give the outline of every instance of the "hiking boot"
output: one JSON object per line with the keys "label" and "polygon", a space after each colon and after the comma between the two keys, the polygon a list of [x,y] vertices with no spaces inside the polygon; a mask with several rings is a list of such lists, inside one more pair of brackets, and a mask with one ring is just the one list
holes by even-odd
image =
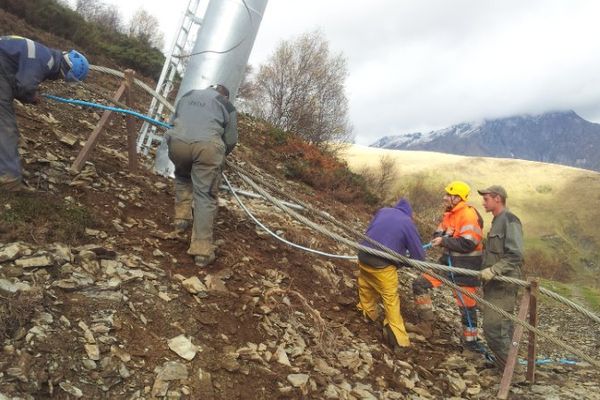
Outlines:
{"label": "hiking boot", "polygon": [[470,341],[468,342],[463,342],[462,346],[464,350],[476,353],[480,353],[483,354],[485,353],[485,349],[480,345],[478,341]]}
{"label": "hiking boot", "polygon": [[392,349],[395,355],[405,358],[410,351],[411,347],[409,346],[401,346],[399,345],[393,332],[388,324],[383,327],[383,339],[386,344]]}
{"label": "hiking boot", "polygon": [[184,232],[188,230],[192,225],[192,220],[188,219],[175,219],[174,222],[174,227],[176,231],[180,232]]}
{"label": "hiking boot", "polygon": [[11,192],[16,193],[35,192],[35,189],[26,184],[25,182],[19,179],[10,179],[12,180],[4,179],[0,179],[0,192]]}
{"label": "hiking boot", "polygon": [[205,267],[209,265],[214,261],[216,257],[214,253],[213,253],[209,255],[198,255],[194,256],[194,261],[197,266],[201,267]]}

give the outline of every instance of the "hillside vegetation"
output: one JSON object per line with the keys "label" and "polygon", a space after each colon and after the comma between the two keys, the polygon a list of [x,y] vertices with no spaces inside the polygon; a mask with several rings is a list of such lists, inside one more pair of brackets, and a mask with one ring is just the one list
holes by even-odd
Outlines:
{"label": "hillside vegetation", "polygon": [[[552,164],[512,159],[470,157],[431,152],[388,150],[354,145],[346,149],[343,156],[355,172],[368,168],[378,168],[381,157],[386,155],[395,159],[398,172],[391,191],[395,195],[409,194],[416,183],[429,189],[427,193],[441,201],[443,186],[450,180],[463,180],[469,183],[474,191],[498,183],[505,187],[509,195],[508,206],[523,222],[528,269],[530,273],[564,281],[583,282],[588,285],[600,286],[600,210],[597,206],[600,196],[600,174],[596,172]],[[481,198],[475,191],[469,201],[483,214],[487,228],[491,222],[491,215],[485,214],[481,204]]]}
{"label": "hillside vegetation", "polygon": [[[57,0],[0,0],[0,9],[12,14],[10,18],[6,16],[1,19],[12,20],[8,24],[3,26],[3,34],[24,34],[17,30],[23,25],[14,20],[15,16],[24,20],[30,27],[39,29],[39,33],[33,33],[30,38],[44,43],[48,38],[49,33],[70,42],[77,44],[77,48],[86,54],[91,63],[101,65],[106,62],[115,63],[124,68],[131,68],[144,75],[158,79],[165,57],[159,49],[153,48],[141,41],[127,36],[123,33],[117,32],[87,21],[80,15]],[[64,46],[74,46],[72,43],[54,45],[60,48]]]}
{"label": "hillside vegetation", "polygon": [[[265,233],[228,192],[221,192],[215,226],[217,260],[207,268],[198,268],[186,252],[191,234],[173,232],[173,181],[152,172],[152,159],[143,157],[137,172],[127,170],[126,119],[114,115],[80,174],[69,168],[101,117],[102,111],[47,100],[36,105],[14,104],[21,135],[20,149],[26,179],[36,192],[0,195],[0,399],[268,399],[437,399],[460,398],[483,400],[495,398],[501,375],[486,364],[483,356],[463,351],[460,316],[450,290],[438,290],[433,296],[436,306],[434,337],[428,340],[417,332],[410,333],[412,347],[399,355],[383,343],[381,323],[368,323],[357,310],[356,263],[350,260],[328,258],[283,244]],[[243,114],[239,120],[240,143],[228,159],[287,201],[311,203],[351,229],[363,231],[379,201],[368,189],[366,180],[323,151]],[[536,385],[511,387],[513,397],[540,400],[550,398],[600,398],[599,371],[589,363],[540,365]],[[254,216],[281,237],[306,247],[336,254],[351,254],[356,251],[306,226],[263,200],[243,197]],[[600,341],[588,319],[546,299],[540,302],[540,330],[557,332],[583,353],[600,360]],[[70,42],[28,25],[23,20],[1,11],[0,23],[13,33],[42,39],[56,48]],[[42,84],[41,92],[99,102],[104,100],[86,86],[72,86],[59,80]],[[417,324],[417,313],[411,292],[411,277],[401,272],[402,313],[407,323]],[[425,215],[439,203],[438,195],[428,197],[430,186],[408,188]],[[112,94],[121,83],[116,78],[92,71],[86,83]],[[548,341],[539,340],[539,355],[557,360],[570,355]],[[132,108],[143,111],[150,102],[150,96],[135,87]],[[251,191],[230,167],[224,171],[235,187]],[[348,232],[311,213],[306,215],[330,230]],[[423,217],[420,224],[423,231],[434,221]]]}

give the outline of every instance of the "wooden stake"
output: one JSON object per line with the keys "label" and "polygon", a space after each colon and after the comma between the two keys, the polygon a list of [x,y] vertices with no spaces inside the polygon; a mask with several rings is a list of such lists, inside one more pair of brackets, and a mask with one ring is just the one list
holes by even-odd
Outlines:
{"label": "wooden stake", "polygon": [[[105,110],[100,120],[89,137],[84,146],[71,166],[71,170],[78,172],[82,170],[85,163],[88,159],[98,140],[100,134],[105,128],[113,114],[113,111]],[[115,94],[113,98],[116,101],[120,101],[126,89],[126,84],[124,81]]]}
{"label": "wooden stake", "polygon": [[[127,137],[128,143],[128,151],[129,171],[133,172],[137,171],[137,163],[136,140],[136,136],[135,121],[133,116],[127,114],[126,123],[128,135]],[[133,98],[132,94],[133,80],[135,72],[128,68],[125,72],[126,98],[126,103],[129,108],[133,108]]]}
{"label": "wooden stake", "polygon": [[[524,329],[522,325],[517,325],[514,330],[510,349],[509,350],[503,375],[500,384],[500,386],[497,398],[502,399],[507,399],[514,372],[514,371],[518,356],[518,352],[520,341],[522,337]],[[518,315],[519,320],[525,321],[528,313],[530,301],[530,291],[528,287],[522,297]]]}
{"label": "wooden stake", "polygon": [[[535,375],[537,355],[536,338],[535,332],[529,331],[528,352],[527,379],[531,384],[535,383]],[[537,312],[537,300],[539,285],[539,281],[536,279],[529,279],[530,287],[529,318],[529,324],[536,328],[538,319]]]}

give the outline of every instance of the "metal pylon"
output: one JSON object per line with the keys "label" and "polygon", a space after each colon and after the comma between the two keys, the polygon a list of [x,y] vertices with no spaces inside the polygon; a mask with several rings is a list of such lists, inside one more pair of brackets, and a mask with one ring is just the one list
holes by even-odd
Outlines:
{"label": "metal pylon", "polygon": [[[165,60],[156,88],[156,92],[167,99],[173,88],[176,74],[182,75],[186,67],[187,57],[181,57],[190,52],[198,29],[202,23],[202,19],[199,13],[199,5],[201,0],[190,0],[186,10],[182,16],[178,31],[170,50]],[[137,151],[147,154],[152,145],[153,141],[161,142],[162,136],[157,134],[157,127],[145,121],[140,131],[137,142]],[[162,115],[163,111],[164,105],[153,98],[147,114],[152,118],[160,120],[168,119],[169,115]]]}

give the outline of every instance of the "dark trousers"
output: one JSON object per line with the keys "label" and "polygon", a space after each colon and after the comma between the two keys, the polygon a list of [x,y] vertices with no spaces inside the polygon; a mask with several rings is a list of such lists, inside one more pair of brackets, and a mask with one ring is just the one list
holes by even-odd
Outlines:
{"label": "dark trousers", "polygon": [[4,181],[9,181],[20,180],[22,175],[21,169],[21,165],[18,153],[18,146],[19,136],[13,104],[13,90],[9,80],[2,69],[0,67],[0,184]]}
{"label": "dark trousers", "polygon": [[201,141],[189,143],[174,138],[169,138],[169,157],[175,166],[175,219],[191,219],[193,203],[193,228],[190,246],[187,254],[207,256],[214,252],[213,237],[213,225],[217,210],[217,197],[222,167],[225,159],[225,144],[221,141]]}
{"label": "dark trousers", "polygon": [[[512,340],[513,330],[513,322],[502,316],[497,312],[486,306],[482,306],[483,326],[483,330],[486,341],[489,347],[498,358],[501,364],[505,363]],[[495,281],[491,281],[484,286],[484,299],[510,314],[513,314],[517,299],[518,288],[514,285],[503,282]]]}

